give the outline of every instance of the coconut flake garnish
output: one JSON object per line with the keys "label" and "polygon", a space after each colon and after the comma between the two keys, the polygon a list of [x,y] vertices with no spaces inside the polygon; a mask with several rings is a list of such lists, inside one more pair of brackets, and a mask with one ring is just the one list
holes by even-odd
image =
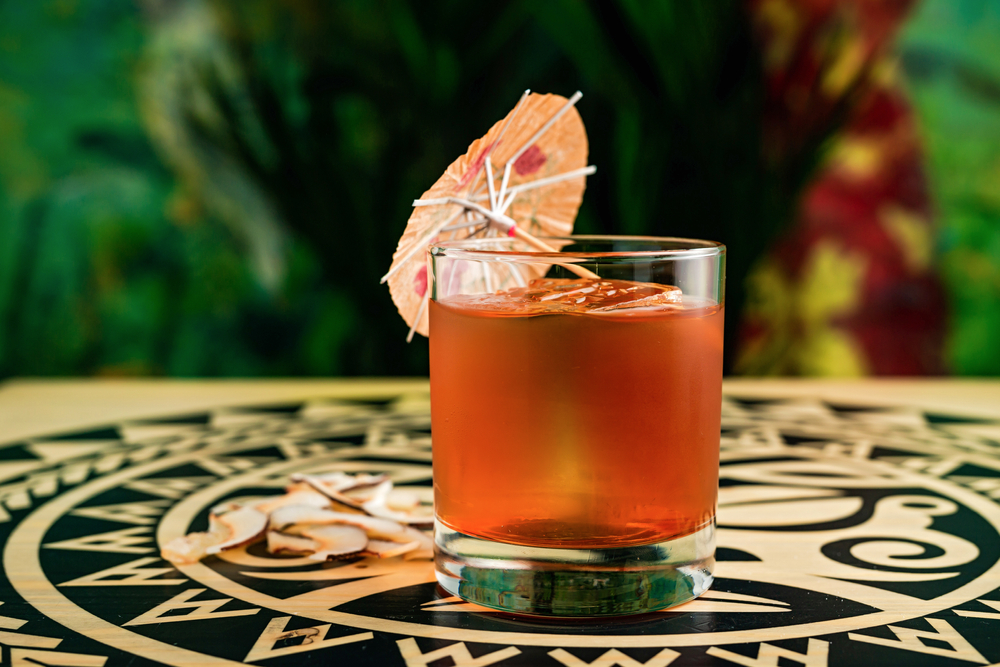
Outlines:
{"label": "coconut flake garnish", "polygon": [[209,518],[209,531],[193,533],[173,540],[162,547],[160,556],[174,564],[194,564],[206,556],[249,545],[266,538],[268,553],[278,558],[282,555],[306,556],[312,560],[401,557],[408,560],[433,558],[433,539],[419,528],[433,526],[433,509],[421,501],[421,494],[405,489],[394,489],[391,481],[384,475],[335,473],[319,475],[292,474],[285,495],[223,502],[212,508]]}

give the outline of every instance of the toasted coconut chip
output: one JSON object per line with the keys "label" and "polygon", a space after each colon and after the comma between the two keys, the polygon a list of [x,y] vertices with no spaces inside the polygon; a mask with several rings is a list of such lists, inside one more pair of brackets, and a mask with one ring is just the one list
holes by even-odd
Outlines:
{"label": "toasted coconut chip", "polygon": [[295,526],[309,524],[328,524],[343,523],[340,519],[346,516],[363,516],[303,505],[289,505],[278,509],[271,513],[269,523],[271,529],[291,531]]}
{"label": "toasted coconut chip", "polygon": [[392,511],[384,507],[374,506],[366,506],[366,509],[371,516],[400,523],[417,528],[430,528],[433,526],[434,516],[415,516],[408,513]]}
{"label": "toasted coconut chip", "polygon": [[294,524],[286,525],[279,530],[275,530],[274,526],[269,524],[272,531],[277,532],[281,532],[288,535],[295,536],[302,536],[302,531],[313,524]]}
{"label": "toasted coconut chip", "polygon": [[403,534],[409,539],[420,542],[422,549],[434,550],[434,542],[432,537],[426,533],[413,527],[407,527],[404,527]]}
{"label": "toasted coconut chip", "polygon": [[[326,487],[335,491],[341,491],[355,487],[360,484],[366,484],[372,476],[365,474],[354,475],[338,471],[330,473],[325,473],[312,476]],[[294,479],[296,475],[291,476]]]}
{"label": "toasted coconut chip", "polygon": [[298,506],[292,505],[280,508],[271,514],[270,524],[273,529],[295,532],[291,527],[304,524],[330,525],[337,524],[354,526],[363,530],[371,537],[377,539],[388,539],[399,542],[396,538],[404,533],[405,527],[395,522],[365,515],[330,511],[306,506]]}
{"label": "toasted coconut chip", "polygon": [[383,474],[376,475],[364,474],[351,475],[341,472],[336,472],[316,476],[297,473],[291,475],[290,479],[294,482],[300,482],[310,480],[311,485],[319,485],[332,492],[341,493],[358,490],[378,485],[388,480],[387,476]]}
{"label": "toasted coconut chip", "polygon": [[394,489],[386,475],[351,474],[336,472],[315,476],[300,474],[294,475],[285,495],[267,498],[252,497],[231,499],[214,507],[209,517],[210,532],[193,534],[172,541],[162,548],[164,559],[180,564],[194,563],[206,556],[251,543],[267,533],[267,548],[270,553],[312,554],[309,558],[317,561],[358,555],[387,558],[403,555],[407,560],[433,557],[433,540],[417,528],[431,526],[433,519],[433,508],[421,502],[429,499],[430,488]]}
{"label": "toasted coconut chip", "polygon": [[403,556],[404,560],[433,559],[434,555],[434,542],[431,536],[416,528],[407,526],[404,530],[404,536],[420,543],[420,547],[413,551],[408,552]]}
{"label": "toasted coconut chip", "polygon": [[411,526],[429,528],[433,526],[434,517],[432,509],[419,506],[411,511],[402,511],[390,509],[381,499],[375,499],[364,504],[365,511],[372,516],[394,521]]}
{"label": "toasted coconut chip", "polygon": [[387,479],[377,484],[354,488],[339,492],[343,495],[348,497],[358,503],[363,503],[376,498],[384,497],[392,488],[392,482]]}
{"label": "toasted coconut chip", "polygon": [[[325,473],[313,476],[326,486],[338,490],[344,488],[349,488],[355,484],[355,480],[354,476],[344,472],[339,471],[335,471],[330,473]],[[296,474],[291,474],[290,479],[296,481],[306,476],[305,474]]]}
{"label": "toasted coconut chip", "polygon": [[369,540],[368,544],[363,555],[381,558],[390,558],[402,555],[420,548],[420,542],[416,541],[402,543],[380,540]]}
{"label": "toasted coconut chip", "polygon": [[222,542],[226,536],[222,534],[210,532],[195,532],[172,540],[161,548],[161,557],[170,562],[181,565],[196,563],[205,557],[207,549]]}
{"label": "toasted coconut chip", "polygon": [[386,505],[390,510],[399,511],[404,511],[413,510],[420,507],[420,498],[418,494],[409,490],[400,488],[393,488],[386,497]]}
{"label": "toasted coconut chip", "polygon": [[362,508],[352,505],[345,504],[331,498],[329,504],[330,509],[338,512],[362,515],[367,515],[367,512]]}
{"label": "toasted coconut chip", "polygon": [[336,489],[341,492],[351,492],[369,487],[376,486],[388,481],[388,476],[384,474],[379,474],[375,475],[369,474],[357,474],[353,476],[353,482],[351,485]]}
{"label": "toasted coconut chip", "polygon": [[348,525],[321,525],[317,526],[310,526],[302,530],[303,536],[316,542],[318,549],[308,559],[322,561],[332,558],[342,558],[358,554],[359,555],[365,550],[369,542],[369,538],[365,531],[357,527]]}
{"label": "toasted coconut chip", "polygon": [[[387,499],[393,488],[393,482],[386,480],[366,490],[363,494],[366,502],[373,502],[377,504],[385,504]],[[360,497],[352,492],[352,497],[357,499]]]}
{"label": "toasted coconut chip", "polygon": [[301,554],[310,554],[316,552],[319,548],[318,543],[310,538],[291,535],[277,531],[272,531],[267,532],[267,549],[269,553],[274,554],[284,553]]}
{"label": "toasted coconut chip", "polygon": [[269,514],[280,507],[291,505],[304,505],[319,508],[326,508],[330,506],[330,501],[326,496],[310,488],[291,491],[282,496],[265,498],[251,505],[259,511]]}
{"label": "toasted coconut chip", "polygon": [[301,483],[327,498],[329,503],[341,506],[334,509],[346,511],[364,512],[362,503],[334,489],[327,486],[318,478],[306,475],[296,476]]}
{"label": "toasted coconut chip", "polygon": [[332,491],[328,496],[331,508],[337,511],[349,513],[364,514],[366,513],[361,503],[347,496]]}
{"label": "toasted coconut chip", "polygon": [[434,497],[434,491],[433,487],[428,486],[409,485],[402,487],[393,487],[396,489],[414,494],[419,498],[421,504],[429,506],[433,505]]}
{"label": "toasted coconut chip", "polygon": [[[324,519],[327,519],[329,514],[338,514],[331,511],[306,505],[289,505],[277,509],[269,515],[269,525],[272,530],[281,530],[299,524],[324,523]],[[332,521],[325,521],[325,523],[332,523]]]}
{"label": "toasted coconut chip", "polygon": [[421,505],[416,508],[409,510],[405,510],[404,513],[415,519],[425,519],[433,524],[434,514],[433,506],[427,505]]}
{"label": "toasted coconut chip", "polygon": [[411,559],[411,553],[433,553],[434,543],[432,537],[417,528],[408,526],[402,526],[403,530],[399,533],[388,536],[388,540],[393,542],[400,543],[418,542],[419,546],[417,551],[405,554],[407,559]]}
{"label": "toasted coconut chip", "polygon": [[238,547],[256,540],[262,536],[268,525],[268,515],[251,507],[241,507],[218,516],[210,514],[210,523],[213,527],[211,532],[217,532],[226,535],[225,541],[210,546],[205,549],[205,553],[209,555],[228,549]]}
{"label": "toasted coconut chip", "polygon": [[286,487],[286,495],[288,495],[304,491],[312,494],[316,494],[323,497],[325,502],[324,507],[340,512],[355,513],[365,513],[355,501],[348,499],[349,505],[336,499],[338,497],[343,497],[339,494],[330,492],[324,488],[318,488],[303,481],[299,481],[292,484]]}

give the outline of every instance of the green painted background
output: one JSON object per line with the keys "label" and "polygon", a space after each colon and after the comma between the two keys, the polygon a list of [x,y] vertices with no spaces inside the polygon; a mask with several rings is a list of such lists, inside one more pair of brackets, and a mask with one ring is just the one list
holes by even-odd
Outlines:
{"label": "green painted background", "polygon": [[955,373],[967,375],[1000,375],[1000,3],[990,0],[925,0],[908,24],[900,41],[900,50],[909,79],[909,90],[920,121],[932,191],[938,210],[940,268],[951,302],[947,355]]}
{"label": "green painted background", "polygon": [[[762,164],[759,155],[762,84],[742,2],[589,3],[572,0],[498,3],[488,16],[474,3],[445,0],[417,5],[395,0],[314,1],[0,0],[0,375],[421,375],[427,372],[427,342],[404,343],[406,328],[377,278],[385,271],[415,196],[513,104],[522,88],[586,95],[580,107],[591,139],[591,160],[601,170],[590,183],[577,228],[582,231],[715,237],[730,245],[730,313],[740,306],[742,276],[787,218],[824,136],[785,165]],[[1000,5],[989,0],[927,0],[906,28],[900,44],[928,151],[928,163],[940,212],[940,265],[952,302],[949,357],[957,373],[1000,375]]]}

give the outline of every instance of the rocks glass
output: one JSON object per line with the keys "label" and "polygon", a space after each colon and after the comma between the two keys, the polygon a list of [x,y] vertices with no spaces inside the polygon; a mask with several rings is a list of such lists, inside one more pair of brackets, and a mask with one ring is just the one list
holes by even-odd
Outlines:
{"label": "rocks glass", "polygon": [[691,600],[710,587],[714,562],[722,378],[725,248],[718,243],[674,238],[580,236],[545,240],[555,252],[541,252],[512,237],[435,243],[430,247],[430,363],[437,579],[448,592],[487,607],[525,614],[553,616],[603,616],[650,612]]}

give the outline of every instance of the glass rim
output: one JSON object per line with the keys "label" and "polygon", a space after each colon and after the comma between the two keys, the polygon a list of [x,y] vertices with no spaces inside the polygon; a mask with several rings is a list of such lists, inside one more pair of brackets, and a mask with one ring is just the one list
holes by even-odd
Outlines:
{"label": "glass rim", "polygon": [[623,235],[569,235],[565,236],[539,236],[540,241],[577,241],[614,242],[623,241],[683,244],[689,247],[629,251],[625,250],[589,252],[551,252],[532,250],[515,250],[491,249],[482,245],[510,241],[512,237],[497,237],[439,241],[430,242],[427,250],[432,256],[481,261],[532,261],[557,259],[561,261],[640,258],[650,260],[660,259],[669,260],[718,257],[726,255],[726,246],[718,242],[692,238]]}

